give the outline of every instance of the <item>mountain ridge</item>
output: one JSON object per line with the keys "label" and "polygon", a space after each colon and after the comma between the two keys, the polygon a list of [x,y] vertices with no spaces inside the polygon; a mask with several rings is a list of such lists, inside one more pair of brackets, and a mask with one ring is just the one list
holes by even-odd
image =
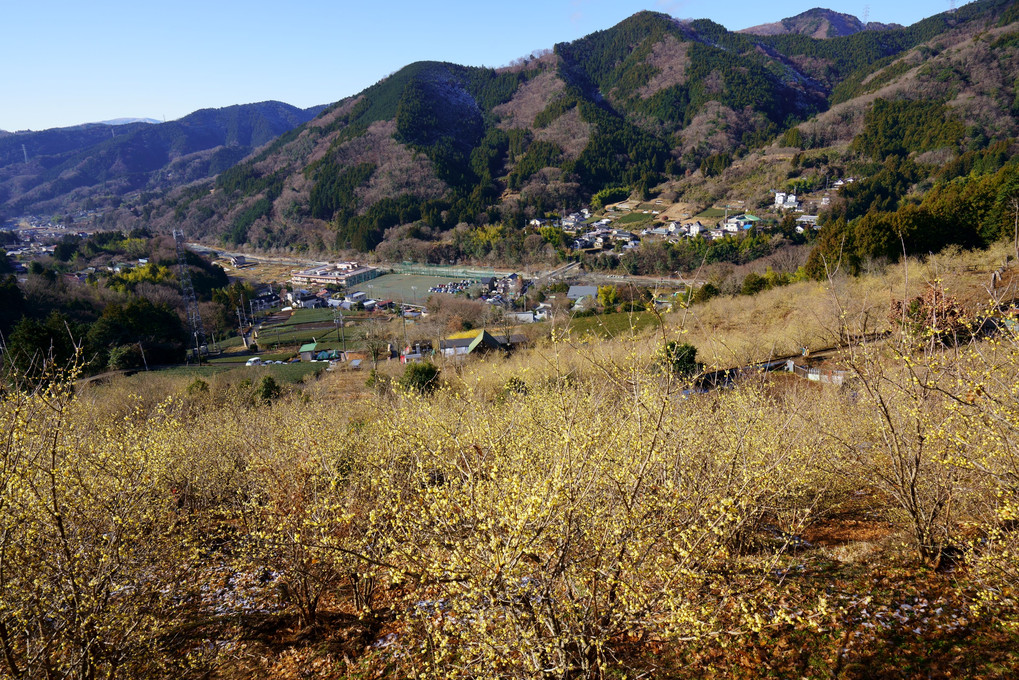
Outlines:
{"label": "mountain ridge", "polygon": [[116,126],[132,123],[138,123],[159,124],[165,121],[163,121],[151,118],[139,117],[123,117],[110,120],[98,121],[102,124]]}
{"label": "mountain ridge", "polygon": [[740,29],[740,33],[764,36],[794,34],[803,35],[817,39],[848,36],[863,31],[877,31],[904,28],[900,25],[894,23],[864,22],[852,15],[818,7],[778,21]]}
{"label": "mountain ridge", "polygon": [[[162,196],[125,206],[108,217],[117,227],[185,228],[193,237],[270,250],[299,248],[322,252],[383,250],[384,256],[444,260],[467,248],[457,235],[474,226],[497,225],[508,234],[520,233],[527,222],[550,211],[582,205],[604,188],[623,187],[641,196],[663,186],[706,205],[749,191],[739,174],[770,160],[768,149],[786,147],[802,152],[832,146],[824,171],[838,173],[876,161],[850,149],[876,98],[915,100],[919,93],[937,100],[926,108],[904,109],[905,114],[966,123],[946,148],[915,151],[949,157],[1016,133],[1011,109],[1015,86],[1004,77],[1016,66],[1008,32],[1017,19],[1012,2],[982,0],[901,28],[820,39],[798,34],[762,36],[731,31],[709,20],[681,21],[662,13],[640,12],[606,29],[498,69],[434,62],[412,63],[361,92],[324,107],[314,119],[294,127],[243,158],[219,151],[219,175],[195,173],[188,186],[155,185]],[[997,64],[986,89],[967,75],[972,63]],[[778,187],[803,172],[787,161],[781,178],[765,180]],[[755,202],[769,184],[748,189]],[[409,255],[404,243],[419,249]]]}
{"label": "mountain ridge", "polygon": [[37,131],[16,132],[0,137],[0,213],[16,214],[27,212],[71,209],[90,198],[95,202],[95,186],[103,196],[117,196],[132,191],[171,188],[180,184],[177,180],[192,181],[217,174],[283,133],[314,118],[323,108],[300,109],[281,102],[268,101],[251,104],[200,110],[174,121],[156,124],[136,121],[115,125],[95,123]]}
{"label": "mountain ridge", "polygon": [[[821,39],[795,34],[762,36],[733,32],[709,20],[681,21],[661,13],[642,11],[602,31],[554,47],[552,52],[498,70],[427,61],[409,65],[362,92],[327,107],[317,119],[289,132],[199,190],[172,195],[150,212],[157,223],[171,216],[197,237],[267,249],[301,247],[321,252],[383,249],[387,258],[407,255],[401,243],[448,241],[456,225],[500,225],[512,231],[550,210],[581,205],[601,189],[620,185],[645,196],[652,187],[669,185],[698,195],[714,186],[702,201],[718,200],[738,188],[726,170],[795,129],[803,149],[826,138],[845,145],[864,129],[864,117],[876,91],[911,99],[910,91],[895,84],[905,78],[923,78],[925,92],[946,97],[958,77],[914,72],[999,22],[1012,21],[1003,0],[983,0],[902,28]],[[984,129],[990,138],[1015,128],[960,102],[960,110],[986,119],[953,144],[978,144]],[[843,124],[830,115],[834,102],[853,97],[852,115]],[[806,125],[810,120],[826,121],[823,129]],[[444,258],[438,245],[426,257]]]}

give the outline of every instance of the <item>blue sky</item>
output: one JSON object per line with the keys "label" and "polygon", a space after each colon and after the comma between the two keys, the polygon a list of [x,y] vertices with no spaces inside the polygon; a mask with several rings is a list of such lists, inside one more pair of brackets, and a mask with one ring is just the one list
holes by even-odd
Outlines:
{"label": "blue sky", "polygon": [[[410,62],[427,59],[496,67],[535,51],[609,27],[643,8],[663,12],[682,18],[709,18],[733,30],[792,16],[817,5],[864,18],[869,0],[848,0],[827,4],[822,0],[756,2],[704,0],[521,0],[511,3],[457,0],[439,2],[319,0],[272,2],[261,0],[179,0],[172,2],[105,0],[1,0],[0,17],[4,29],[0,44],[0,130],[43,129],[122,117],[178,118],[198,109],[277,99],[301,107],[330,103],[357,92]],[[909,24],[949,8],[948,1],[869,3],[869,20]]]}

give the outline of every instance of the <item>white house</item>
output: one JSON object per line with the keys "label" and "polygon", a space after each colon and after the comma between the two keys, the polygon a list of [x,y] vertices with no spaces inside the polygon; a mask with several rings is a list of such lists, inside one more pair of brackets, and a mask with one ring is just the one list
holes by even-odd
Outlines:
{"label": "white house", "polygon": [[750,214],[741,214],[732,217],[725,221],[721,226],[724,231],[732,233],[739,233],[743,231],[750,231],[760,219]]}
{"label": "white house", "polygon": [[775,200],[774,207],[777,209],[788,210],[797,208],[799,204],[796,194],[790,193],[777,192],[775,195]]}
{"label": "white house", "polygon": [[534,311],[527,311],[525,312],[509,312],[505,315],[507,319],[519,323],[532,323],[537,319]]}
{"label": "white house", "polygon": [[663,226],[644,230],[640,233],[645,236],[650,236],[663,238],[674,235],[675,229],[671,226]]}
{"label": "white house", "polygon": [[346,301],[350,302],[355,304],[359,302],[364,302],[367,298],[367,294],[360,291],[356,291],[346,296]]}
{"label": "white house", "polygon": [[797,218],[796,223],[797,225],[796,230],[799,234],[809,228],[817,229],[819,228],[817,224],[818,219],[818,215],[803,215]]}

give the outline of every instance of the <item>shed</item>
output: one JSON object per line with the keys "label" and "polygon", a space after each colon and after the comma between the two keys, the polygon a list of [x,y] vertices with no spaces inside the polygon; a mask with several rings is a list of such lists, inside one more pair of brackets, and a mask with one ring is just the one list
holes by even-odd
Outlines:
{"label": "shed", "polygon": [[467,351],[468,354],[479,350],[484,350],[505,349],[505,346],[489,333],[483,330],[477,336],[469,345]]}
{"label": "shed", "polygon": [[317,343],[313,342],[301,346],[299,350],[299,354],[301,358],[301,361],[311,361],[315,358],[314,355],[316,353]]}

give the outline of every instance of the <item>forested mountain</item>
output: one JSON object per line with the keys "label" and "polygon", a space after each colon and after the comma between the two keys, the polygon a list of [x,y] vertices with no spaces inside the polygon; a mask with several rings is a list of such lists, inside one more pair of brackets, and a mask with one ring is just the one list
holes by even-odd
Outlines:
{"label": "forested mountain", "polygon": [[101,123],[33,132],[19,132],[0,136],[0,214],[15,215],[31,212],[60,212],[94,204],[134,191],[167,189],[220,173],[262,145],[314,117],[322,108],[303,110],[279,102],[262,103],[201,110],[169,123],[130,122],[113,126]]}
{"label": "forested mountain", "polygon": [[819,39],[851,35],[866,30],[885,30],[903,28],[897,24],[886,24],[875,22],[865,23],[854,16],[820,8],[815,8],[778,22],[764,24],[744,29],[740,33],[760,35],[774,35],[797,34]]}
{"label": "forested mountain", "polygon": [[[401,249],[400,243],[450,243],[449,231],[458,225],[498,225],[502,235],[521,229],[526,218],[563,207],[576,208],[600,190],[619,186],[645,195],[661,186],[708,201],[751,198],[776,186],[748,183],[754,165],[774,161],[767,149],[788,148],[781,176],[798,177],[806,168],[788,162],[796,150],[822,155],[810,160],[813,173],[872,172],[889,152],[923,157],[919,176],[932,177],[935,164],[1016,136],[1017,6],[1004,0],[981,0],[902,28],[820,39],[798,34],[762,36],[732,32],[708,20],[680,21],[659,13],[641,12],[612,27],[497,70],[433,62],[414,63],[357,95],[338,102],[214,179],[171,192],[142,210],[122,211],[115,218],[121,228],[183,226],[194,236],[263,248],[366,251],[382,247],[385,257],[419,256]],[[429,259],[457,259],[458,252],[441,246],[424,254]]]}

